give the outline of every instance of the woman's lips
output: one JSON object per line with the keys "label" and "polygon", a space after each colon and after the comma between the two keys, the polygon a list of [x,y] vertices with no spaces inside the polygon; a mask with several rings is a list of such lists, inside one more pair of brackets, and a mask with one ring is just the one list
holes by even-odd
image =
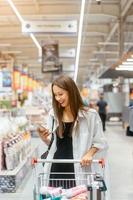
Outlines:
{"label": "woman's lips", "polygon": [[63,105],[64,103],[65,102],[61,102],[60,105]]}

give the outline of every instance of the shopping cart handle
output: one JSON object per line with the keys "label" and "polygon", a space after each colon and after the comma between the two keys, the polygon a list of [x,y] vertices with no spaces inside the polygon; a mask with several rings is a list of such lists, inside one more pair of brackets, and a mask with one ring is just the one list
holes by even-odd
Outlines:
{"label": "shopping cart handle", "polygon": [[99,160],[99,164],[101,164],[102,168],[105,167],[105,160],[103,158]]}
{"label": "shopping cart handle", "polygon": [[32,158],[31,163],[33,167],[36,163],[38,163],[38,162],[37,158]]}
{"label": "shopping cart handle", "polygon": [[[70,159],[41,159],[33,158],[32,161],[32,165],[36,164],[37,163],[80,163],[81,161],[82,160]],[[104,159],[95,159],[97,160],[92,160],[93,163],[97,163],[101,164],[102,167],[106,166],[105,165]]]}

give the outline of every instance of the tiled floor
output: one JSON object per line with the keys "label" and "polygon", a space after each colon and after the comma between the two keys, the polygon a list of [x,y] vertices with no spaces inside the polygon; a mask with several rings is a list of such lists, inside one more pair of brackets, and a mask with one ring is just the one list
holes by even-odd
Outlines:
{"label": "tiled floor", "polygon": [[[125,132],[122,128],[122,125],[119,123],[108,123],[106,132],[105,133],[107,137],[110,148],[109,149],[109,163],[110,169],[111,189],[111,200],[133,200],[133,137],[129,137],[125,136]],[[0,194],[0,200],[33,200],[33,195],[32,197],[33,191],[33,176],[30,175],[26,177],[21,186],[18,190],[17,193],[11,194]],[[38,143],[41,150],[43,149],[43,145],[41,141],[38,139],[33,138],[33,143]]]}

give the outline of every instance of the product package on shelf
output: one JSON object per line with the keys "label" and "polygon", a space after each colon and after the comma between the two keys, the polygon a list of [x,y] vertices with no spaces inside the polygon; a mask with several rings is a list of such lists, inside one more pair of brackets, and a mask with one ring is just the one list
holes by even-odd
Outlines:
{"label": "product package on shelf", "polygon": [[11,139],[6,139],[6,141],[4,143],[4,149],[5,159],[6,169],[9,170],[13,170],[14,168],[18,166],[18,164],[22,162],[27,155],[31,150],[31,139],[30,132],[26,132],[26,131],[19,134]]}
{"label": "product package on shelf", "polygon": [[9,115],[11,116],[5,116],[5,115],[0,117],[0,122],[1,120],[0,127],[0,192],[4,193],[11,192],[15,192],[19,185],[20,185],[24,178],[31,169],[31,159],[33,156],[37,156],[37,153],[38,145],[34,145],[34,147],[31,143],[31,134],[28,127],[29,125],[26,116],[20,116],[14,115],[16,116]]}
{"label": "product package on shelf", "polygon": [[2,170],[2,164],[3,166],[2,161],[2,140],[0,140],[0,170]]}
{"label": "product package on shelf", "polygon": [[32,149],[31,151],[25,158],[15,169],[11,170],[2,170],[0,174],[0,193],[12,193],[16,192],[17,188],[21,185],[24,179],[28,173],[31,173],[32,169],[31,161],[32,157],[37,157],[38,155],[38,146],[36,145],[34,145],[34,148],[32,145]]}
{"label": "product package on shelf", "polygon": [[9,117],[2,116],[4,117],[0,117],[0,122],[1,120],[0,127],[0,168],[1,170],[5,169],[5,161],[4,146],[4,137],[8,135],[11,129],[11,124],[9,119],[7,118]]}
{"label": "product package on shelf", "polygon": [[0,139],[0,171],[4,169],[5,167],[5,161],[4,163],[5,159],[4,154],[3,141],[4,140]]}

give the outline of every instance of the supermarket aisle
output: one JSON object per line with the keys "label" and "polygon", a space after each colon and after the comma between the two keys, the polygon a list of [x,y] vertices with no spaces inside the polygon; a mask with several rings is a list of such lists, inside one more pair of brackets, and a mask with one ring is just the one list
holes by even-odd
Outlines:
{"label": "supermarket aisle", "polygon": [[[131,137],[127,137],[125,136],[125,132],[122,128],[121,124],[114,124],[108,123],[107,127],[106,136],[107,136],[110,147],[109,151],[109,155],[110,161],[109,160],[111,175],[111,200],[133,200],[133,138]],[[22,199],[29,200],[33,200],[32,194],[33,182],[33,176],[28,175],[24,181],[22,185],[15,194],[0,194],[0,200],[6,199],[7,200],[24,200]],[[33,143],[38,143],[41,151],[43,150],[43,143],[38,139],[33,138]]]}
{"label": "supermarket aisle", "polygon": [[112,200],[132,200],[133,198],[133,137],[129,137],[125,136],[125,132],[122,128],[121,124],[118,125],[118,122],[116,125],[112,126],[112,125],[108,123],[107,132],[107,136],[109,143],[110,147],[109,152],[110,163],[111,179],[111,194]]}

